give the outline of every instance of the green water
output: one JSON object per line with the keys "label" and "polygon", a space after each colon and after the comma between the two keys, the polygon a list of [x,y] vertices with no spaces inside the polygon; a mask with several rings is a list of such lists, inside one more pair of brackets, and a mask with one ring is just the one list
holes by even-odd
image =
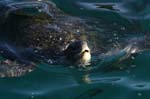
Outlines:
{"label": "green water", "polygon": [[[15,78],[0,78],[0,99],[12,99],[10,98],[19,99],[127,99],[125,98],[132,99],[146,99],[150,98],[150,93],[149,95],[150,87],[150,76],[149,78],[150,72],[150,51],[139,47],[143,50],[132,55],[121,61],[119,60],[123,55],[119,51],[116,55],[104,58],[104,63],[98,64],[98,68],[91,70],[82,70],[75,68],[70,68],[62,66],[50,66],[46,64],[38,64],[36,69],[32,72],[28,73],[23,76]],[[68,14],[74,16],[80,17],[89,21],[89,24],[93,24],[94,28],[95,28],[99,31],[107,36],[111,39],[115,39],[114,33],[121,37],[123,39],[146,35],[150,32],[150,2],[147,0],[133,0],[132,2],[129,0],[125,1],[119,0],[102,0],[53,0],[54,3],[62,10]],[[112,3],[116,4],[121,3],[121,7],[116,8],[121,11],[120,12],[109,9],[93,9],[79,4],[82,3],[87,3],[91,4],[96,3]],[[125,12],[121,9],[126,9],[126,12]],[[20,0],[17,2],[21,2]],[[10,1],[14,2],[13,0]]]}

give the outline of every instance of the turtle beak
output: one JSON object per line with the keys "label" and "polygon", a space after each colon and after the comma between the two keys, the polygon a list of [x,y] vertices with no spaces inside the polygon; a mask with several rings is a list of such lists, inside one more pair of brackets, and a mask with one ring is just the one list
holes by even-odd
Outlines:
{"label": "turtle beak", "polygon": [[67,59],[71,61],[73,63],[77,64],[79,66],[85,66],[90,64],[91,56],[90,50],[88,46],[86,41],[76,41],[72,43],[68,46],[68,47],[65,52],[66,54]]}
{"label": "turtle beak", "polygon": [[83,42],[82,46],[82,50],[80,56],[81,56],[80,63],[82,65],[90,65],[91,57],[91,53],[89,48],[87,44],[87,42]]}
{"label": "turtle beak", "polygon": [[83,51],[89,53],[91,51],[88,50]]}
{"label": "turtle beak", "polygon": [[86,42],[85,41],[82,45],[82,49],[81,53],[90,53],[90,50]]}

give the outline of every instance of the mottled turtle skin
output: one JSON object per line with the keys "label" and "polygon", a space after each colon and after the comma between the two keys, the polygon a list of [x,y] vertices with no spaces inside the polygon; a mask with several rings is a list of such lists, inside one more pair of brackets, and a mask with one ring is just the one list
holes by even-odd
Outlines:
{"label": "mottled turtle skin", "polygon": [[90,62],[91,55],[87,53],[96,53],[98,56],[98,53],[104,53],[112,49],[109,49],[113,47],[112,41],[111,43],[104,42],[107,41],[102,33],[97,33],[99,32],[94,31],[92,26],[86,24],[86,22],[80,18],[74,17],[66,14],[56,7],[56,5],[50,2],[42,1],[41,2],[35,1],[26,1],[28,2],[10,3],[0,3],[0,37],[2,37],[9,42],[15,46],[27,49],[33,49],[33,54],[26,52],[16,51],[18,55],[17,57],[15,53],[14,54],[15,50],[10,46],[6,46],[0,47],[0,55],[5,56],[6,60],[0,61],[0,71],[0,76],[19,76],[24,74],[29,71],[32,71],[36,64],[32,61],[32,57],[34,60],[34,55],[43,56],[47,59],[58,60],[64,57],[72,63],[74,62],[78,64],[74,64],[72,65],[83,64]]}
{"label": "mottled turtle skin", "polygon": [[[0,3],[0,34],[1,32],[0,36],[17,46],[21,47],[34,49],[36,54],[38,54],[51,58],[56,58],[62,56],[64,56],[64,54],[69,53],[69,56],[67,55],[68,58],[71,59],[73,55],[81,51],[80,47],[82,47],[82,43],[86,41],[90,47],[91,50],[87,49],[84,50],[86,51],[80,54],[82,54],[88,52],[96,53],[97,52],[105,52],[109,50],[113,47],[113,46],[112,42],[106,44],[105,42],[104,35],[100,34],[99,34],[92,29],[89,25],[85,24],[84,20],[81,19],[76,17],[73,17],[64,13],[53,4],[54,3],[41,1],[42,2],[34,1],[29,1],[25,2],[15,3],[10,3],[6,4]],[[15,76],[20,76],[28,72],[32,71],[36,64],[33,63],[29,64],[22,64],[21,62],[17,63],[16,61],[7,59],[6,60],[0,61],[0,77],[4,77],[7,76],[11,77]],[[76,57],[78,58],[81,56],[77,54]],[[76,61],[76,59],[72,59],[71,61]],[[1,49],[0,51],[0,56],[1,54]],[[143,45],[143,39],[141,42],[142,42]],[[77,41],[77,43],[73,42]],[[75,51],[79,50],[78,52]],[[89,57],[91,56],[86,55]],[[4,72],[7,71],[9,72]]]}
{"label": "mottled turtle skin", "polygon": [[[8,9],[5,13],[4,29],[4,33],[5,31],[7,35],[6,37],[10,37],[9,40],[17,45],[27,47],[34,48],[43,52],[49,55],[50,56],[55,56],[61,54],[60,52],[62,52],[67,46],[70,43],[77,40],[87,41],[87,34],[88,28],[86,24],[80,19],[75,17],[71,17],[71,16],[65,14],[61,11],[53,4],[45,2],[32,2],[32,6],[30,5],[31,1],[26,3],[10,4],[8,5]],[[47,6],[47,9],[45,10],[44,6]]]}
{"label": "mottled turtle skin", "polygon": [[[55,6],[55,4],[48,2],[27,1],[27,2],[12,3],[0,4],[0,11],[1,9],[0,16],[0,34],[2,38],[0,38],[2,41],[3,37],[5,41],[9,42],[13,45],[22,48],[29,49],[27,48],[33,49],[34,55],[44,56],[45,57],[49,59],[55,60],[60,59],[65,56],[65,59],[69,60],[71,63],[75,62],[75,65],[79,64],[83,64],[89,62],[91,57],[89,53],[90,53],[90,50],[87,44],[89,38],[87,37],[90,37],[87,32],[89,28],[88,27],[84,22],[84,21],[79,18],[73,17],[68,15],[64,13]],[[28,52],[15,51],[18,55],[22,55],[21,56],[17,57],[13,50],[10,50],[11,46],[7,45],[6,46],[2,44],[2,47],[0,47],[0,55],[5,57],[5,59],[4,60],[0,60],[0,77],[13,77],[20,76],[26,73],[31,71],[35,68],[36,64],[32,60],[30,61],[31,58]],[[24,62],[24,59],[28,59],[26,60]],[[87,61],[86,57],[88,57]],[[80,57],[85,56],[82,58]],[[59,57],[62,56],[61,58]]]}
{"label": "mottled turtle skin", "polygon": [[[1,4],[0,7],[1,10],[0,15],[0,27],[2,27],[0,30],[3,31],[1,35],[5,34],[7,39],[12,42],[18,46],[28,47],[37,49],[38,50],[42,53],[44,52],[46,56],[47,55],[52,57],[54,56],[61,55],[62,53],[71,42],[80,40],[81,41],[87,41],[89,46],[90,46],[92,53],[98,52],[103,53],[108,51],[108,49],[116,46],[119,47],[121,43],[117,41],[118,46],[114,44],[106,36],[110,36],[108,35],[104,35],[103,33],[99,33],[92,29],[94,28],[90,26],[85,23],[85,21],[79,18],[75,17],[73,17],[64,13],[59,9],[56,6],[56,5],[50,2],[44,1],[39,2],[33,0],[31,1],[15,3]],[[125,46],[128,43],[124,43]]]}

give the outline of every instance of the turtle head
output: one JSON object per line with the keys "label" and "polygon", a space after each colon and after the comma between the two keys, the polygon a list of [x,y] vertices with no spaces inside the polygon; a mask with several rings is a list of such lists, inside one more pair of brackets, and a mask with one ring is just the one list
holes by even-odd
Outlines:
{"label": "turtle head", "polygon": [[70,43],[66,50],[65,49],[65,53],[67,60],[68,60],[73,63],[79,66],[85,66],[90,64],[91,59],[91,55],[90,50],[86,41],[75,41],[71,43]]}

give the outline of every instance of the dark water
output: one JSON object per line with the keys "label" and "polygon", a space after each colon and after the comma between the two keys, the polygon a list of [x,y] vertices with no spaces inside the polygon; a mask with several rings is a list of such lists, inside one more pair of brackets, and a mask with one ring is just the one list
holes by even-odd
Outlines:
{"label": "dark water", "polygon": [[[70,68],[61,66],[50,66],[44,63],[42,64],[38,64],[36,69],[32,72],[20,77],[12,78],[0,78],[0,99],[8,99],[12,98],[17,99],[127,99],[146,99],[150,98],[150,93],[149,95],[150,87],[150,77],[149,79],[150,71],[150,50],[145,50],[143,46],[137,46],[140,51],[133,54],[124,52],[124,49],[120,49],[116,54],[112,54],[104,57],[103,61],[97,64],[99,68],[93,69],[88,68],[84,70],[75,68]],[[68,14],[74,16],[80,17],[88,21],[89,24],[92,24],[93,28],[109,37],[112,40],[118,40],[118,36],[120,38],[119,41],[120,42],[128,38],[142,38],[150,32],[150,0],[106,0],[53,0],[54,3],[62,10]],[[8,2],[22,2],[19,0],[14,1],[12,0],[5,0]],[[128,44],[133,44],[132,40]]]}

